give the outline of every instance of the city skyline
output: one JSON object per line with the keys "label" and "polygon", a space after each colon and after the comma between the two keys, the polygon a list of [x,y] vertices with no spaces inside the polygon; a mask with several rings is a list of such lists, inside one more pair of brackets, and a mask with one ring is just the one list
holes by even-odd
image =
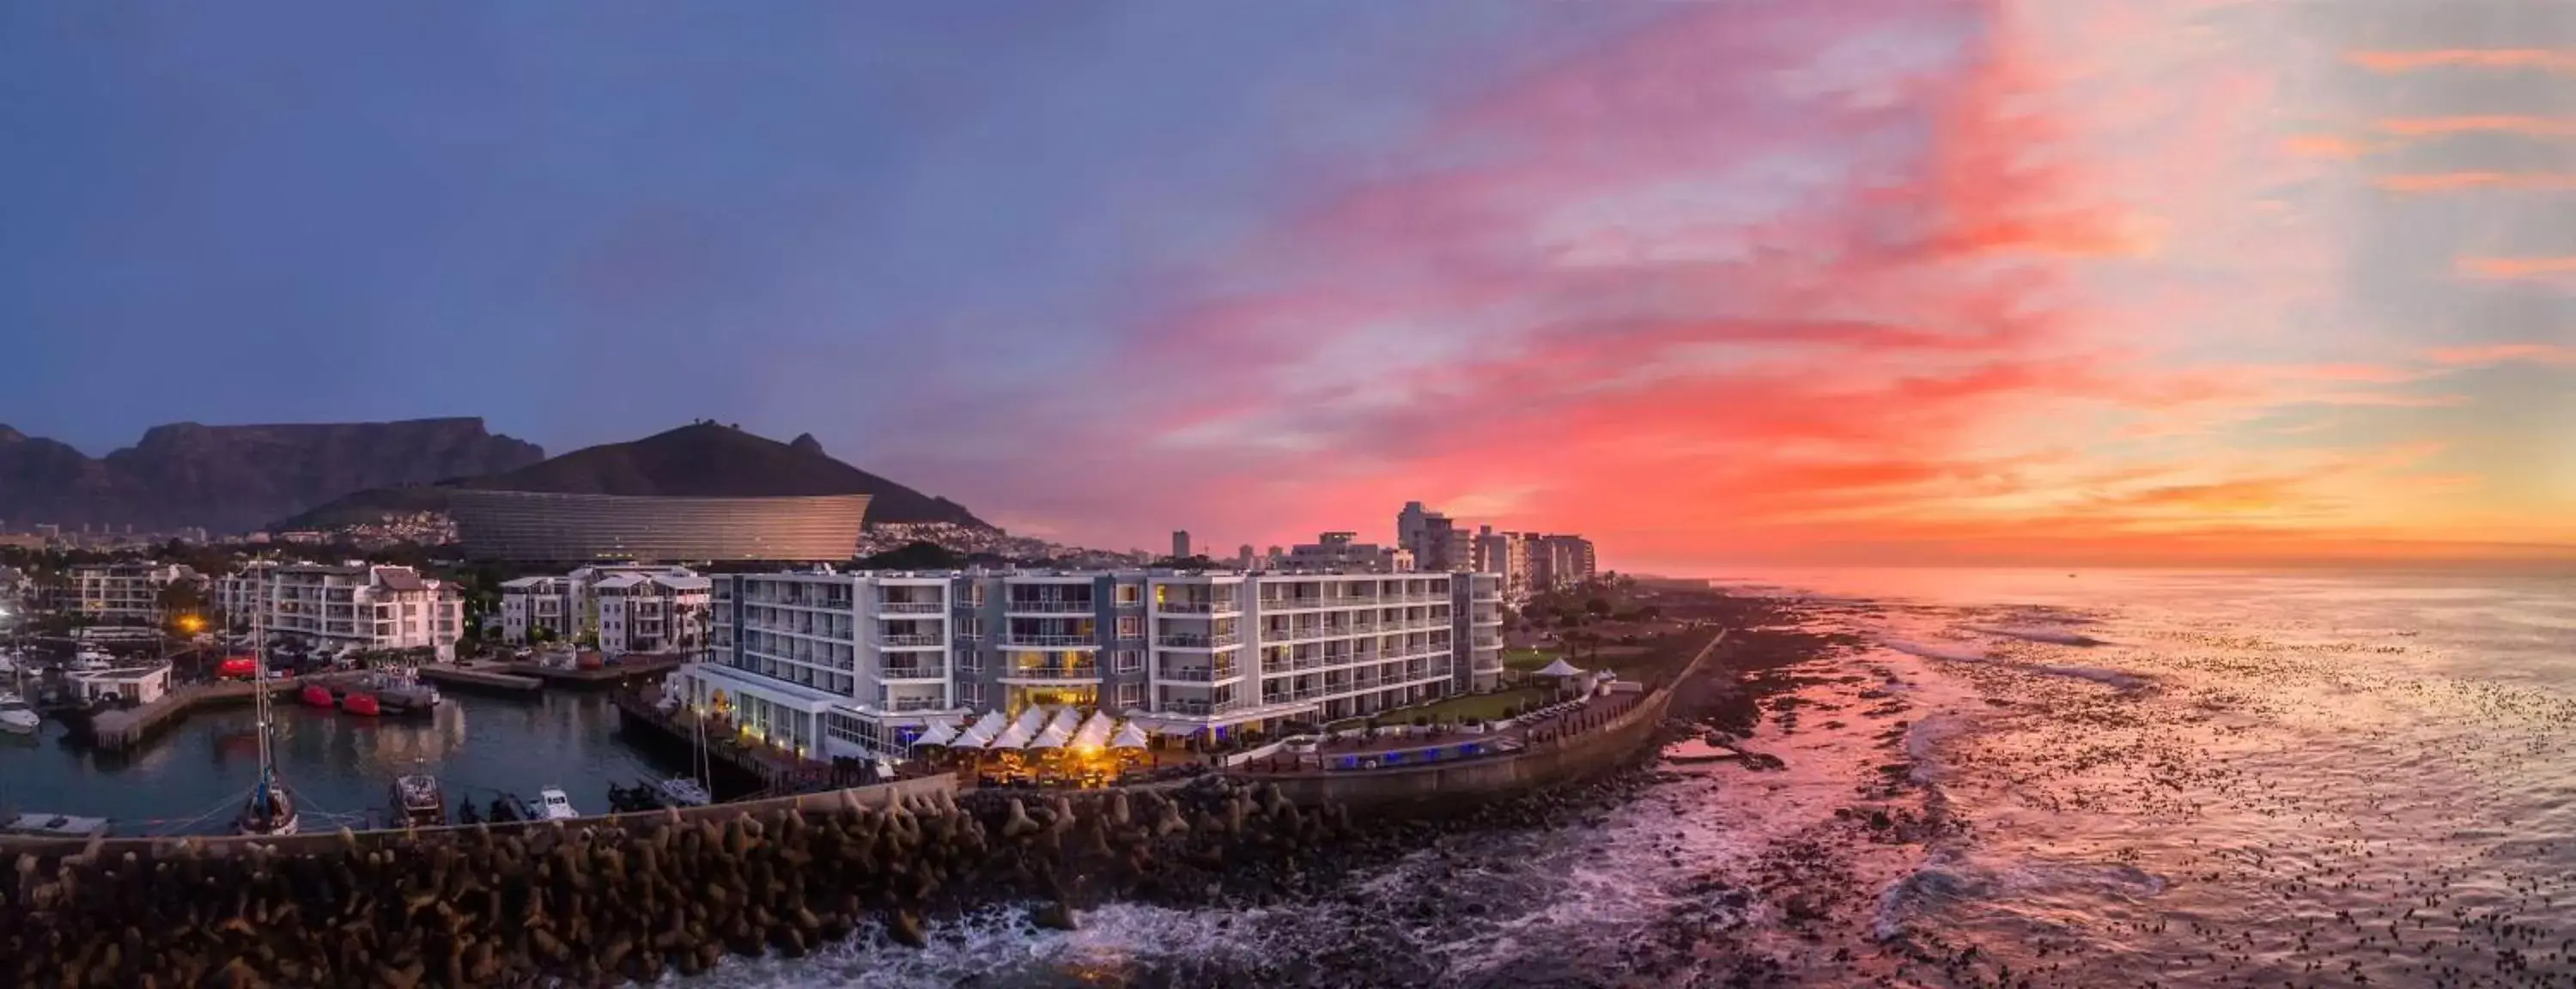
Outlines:
{"label": "city skyline", "polygon": [[2576,334],[2566,62],[2518,53],[2576,50],[2576,16],[2535,5],[2448,12],[2389,0],[2336,6],[1859,0],[1840,4],[1307,4],[1208,11],[1139,2],[960,9],[802,7],[757,20],[647,3],[601,37],[572,13],[473,4],[385,15],[290,3],[248,11],[0,10],[0,124],[43,153],[0,159],[0,321],[20,358],[0,364],[0,422],[102,454],[161,422],[351,421],[470,414],[558,453],[711,417],[776,437],[812,432],[836,458],[964,504],[1013,532],[1104,549],[1157,545],[1185,528],[1213,551],[1353,528],[1380,542],[1408,500],[1496,529],[1585,534],[1609,569],[1683,574],[1748,564],[2242,565],[2576,560]]}

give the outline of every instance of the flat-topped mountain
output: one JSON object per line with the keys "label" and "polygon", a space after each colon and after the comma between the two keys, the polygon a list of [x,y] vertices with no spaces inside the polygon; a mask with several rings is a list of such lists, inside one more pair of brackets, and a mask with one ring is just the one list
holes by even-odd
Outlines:
{"label": "flat-topped mountain", "polygon": [[361,423],[208,426],[189,422],[153,427],[134,445],[94,459],[67,445],[0,426],[0,522],[17,529],[50,522],[73,530],[85,525],[153,531],[195,526],[221,533],[253,530],[280,516],[307,510],[355,491],[504,472],[538,463],[545,455],[538,445],[488,432],[482,419],[468,417]]}
{"label": "flat-topped mountain", "polygon": [[589,447],[516,469],[429,485],[360,492],[310,513],[277,523],[280,529],[329,527],[400,511],[437,511],[446,509],[445,488],[672,497],[743,497],[871,494],[867,518],[870,523],[945,522],[982,529],[993,528],[962,506],[858,469],[828,456],[808,435],[793,443],[783,443],[724,425],[700,422],[633,441]]}

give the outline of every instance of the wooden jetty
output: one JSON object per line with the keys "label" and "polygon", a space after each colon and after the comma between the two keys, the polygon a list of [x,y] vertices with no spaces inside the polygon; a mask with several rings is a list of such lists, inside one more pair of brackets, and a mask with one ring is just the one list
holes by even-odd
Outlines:
{"label": "wooden jetty", "polygon": [[452,687],[513,692],[532,692],[541,689],[544,682],[536,678],[488,669],[436,664],[428,664],[417,669],[418,679]]}
{"label": "wooden jetty", "polygon": [[302,689],[302,679],[272,679],[258,683],[244,681],[189,685],[177,688],[155,702],[135,707],[102,711],[91,717],[90,726],[96,743],[102,750],[119,751],[138,745],[172,720],[200,705],[248,702],[262,689],[272,694]]}

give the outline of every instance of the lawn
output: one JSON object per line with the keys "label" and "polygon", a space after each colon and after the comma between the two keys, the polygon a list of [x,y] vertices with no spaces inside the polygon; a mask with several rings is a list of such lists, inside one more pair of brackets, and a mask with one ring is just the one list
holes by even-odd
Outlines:
{"label": "lawn", "polygon": [[1503,662],[1506,669],[1521,671],[1532,671],[1545,667],[1555,660],[1559,654],[1556,650],[1535,648],[1510,649],[1505,652]]}
{"label": "lawn", "polygon": [[[1501,718],[1506,708],[1532,706],[1553,698],[1553,688],[1538,686],[1514,688],[1487,694],[1468,695],[1446,698],[1427,704],[1381,712],[1376,716],[1381,724],[1409,724],[1416,715],[1455,722],[1471,719],[1488,721]],[[1366,718],[1355,718],[1329,724],[1327,728],[1337,730],[1362,726]]]}

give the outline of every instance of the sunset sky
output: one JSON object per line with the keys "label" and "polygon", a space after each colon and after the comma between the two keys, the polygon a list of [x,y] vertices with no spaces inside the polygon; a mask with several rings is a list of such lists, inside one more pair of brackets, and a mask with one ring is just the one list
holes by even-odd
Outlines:
{"label": "sunset sky", "polygon": [[0,422],[103,453],[159,422],[329,421],[468,414],[558,452],[711,417],[782,438],[810,431],[841,459],[962,502],[1015,531],[1108,548],[1158,545],[1176,527],[1222,549],[1345,528],[1388,539],[1400,503],[1417,498],[1471,523],[1589,534],[1612,567],[1678,573],[1757,563],[2229,564],[2576,559],[2576,6],[2559,1],[1803,0],[1686,3],[1049,2],[559,5],[0,7],[0,359]]}

